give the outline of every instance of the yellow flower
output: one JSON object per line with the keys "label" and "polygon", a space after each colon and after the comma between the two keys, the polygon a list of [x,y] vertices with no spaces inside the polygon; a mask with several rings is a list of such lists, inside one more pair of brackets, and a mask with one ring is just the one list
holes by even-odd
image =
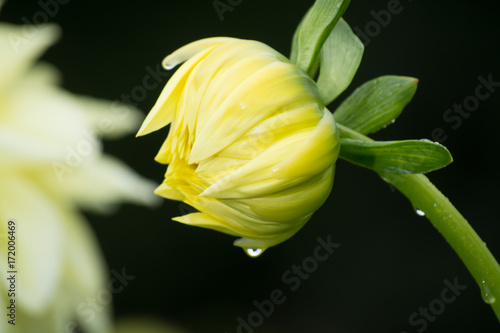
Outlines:
{"label": "yellow flower", "polygon": [[[155,192],[166,198],[183,201],[199,211],[173,219],[183,223],[212,229],[243,238],[235,240],[235,245],[256,254],[291,237],[306,223],[327,198],[331,190],[334,174],[334,165],[339,153],[338,134],[332,114],[322,104],[315,82],[278,52],[260,42],[230,38],[208,38],[188,44],[165,58],[163,67],[170,69],[185,61],[169,81],[137,134],[144,135],[170,124],[170,132],[155,160],[169,165],[163,183]],[[247,249],[260,249],[254,253]]]}
{"label": "yellow flower", "polygon": [[[144,204],[152,203],[154,185],[135,173],[122,162],[103,153],[99,137],[116,137],[135,131],[142,120],[139,111],[105,101],[71,94],[58,87],[58,71],[46,64],[33,64],[38,56],[54,41],[59,33],[57,27],[50,25],[31,27],[34,35],[26,36],[22,27],[0,23],[0,276],[0,306],[3,310],[0,322],[0,332],[69,332],[75,320],[87,332],[111,332],[110,299],[100,300],[96,298],[108,290],[109,272],[105,265],[94,235],[79,211],[80,206],[104,212],[123,200]],[[78,310],[91,298],[97,302],[92,315]],[[11,282],[5,278],[7,271],[17,271]],[[10,311],[13,303],[16,317],[6,316]],[[15,230],[9,229],[9,219],[15,223]],[[12,266],[8,265],[8,257],[12,258]]]}

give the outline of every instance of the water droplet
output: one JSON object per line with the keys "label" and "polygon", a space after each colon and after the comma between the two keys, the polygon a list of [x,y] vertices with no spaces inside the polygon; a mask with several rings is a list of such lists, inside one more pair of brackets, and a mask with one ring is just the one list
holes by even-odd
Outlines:
{"label": "water droplet", "polygon": [[170,70],[176,67],[179,64],[174,64],[162,63],[163,68],[167,70]]}
{"label": "water droplet", "polygon": [[416,214],[420,216],[425,216],[425,213],[421,210],[417,208],[416,210]]}
{"label": "water droplet", "polygon": [[254,258],[259,256],[265,251],[259,248],[255,249],[250,248],[246,248],[245,250],[244,248],[245,253],[250,257],[252,257]]}
{"label": "water droplet", "polygon": [[391,122],[391,124],[394,124],[396,120],[394,119],[392,119]]}
{"label": "water droplet", "polygon": [[491,304],[495,303],[496,299],[494,295],[492,294],[490,289],[485,280],[482,280],[481,285],[481,287],[482,297],[485,303]]}

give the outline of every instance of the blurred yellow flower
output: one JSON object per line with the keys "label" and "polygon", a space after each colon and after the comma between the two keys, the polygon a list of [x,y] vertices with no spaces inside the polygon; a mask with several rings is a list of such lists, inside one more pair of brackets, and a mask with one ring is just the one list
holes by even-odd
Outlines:
{"label": "blurred yellow flower", "polygon": [[331,190],[334,174],[334,165],[339,153],[338,134],[333,117],[322,103],[315,82],[278,52],[260,42],[230,38],[208,38],[188,44],[165,58],[163,67],[170,69],[185,61],[170,79],[137,135],[145,135],[171,123],[170,132],[156,158],[161,163],[169,164],[163,184],[155,192],[166,198],[183,201],[200,211],[173,219],[180,222],[212,229],[243,238],[235,240],[235,245],[244,248],[250,255],[254,255],[291,237],[306,223],[327,198]]}
{"label": "blurred yellow flower", "polygon": [[[80,313],[79,306],[108,288],[108,274],[93,233],[77,209],[81,207],[108,212],[112,206],[124,200],[148,205],[155,199],[152,193],[155,185],[139,176],[123,163],[102,153],[100,137],[118,137],[136,130],[141,120],[140,112],[110,102],[72,95],[58,87],[58,71],[46,64],[32,65],[36,59],[56,38],[59,32],[58,28],[50,25],[35,27],[32,36],[26,37],[22,27],[0,24],[0,270],[0,306],[3,310],[0,332],[68,332],[76,320],[86,332],[110,332],[110,300],[104,300],[91,316]],[[13,269],[16,273],[14,293],[8,292],[12,285],[4,276]],[[15,236],[15,254],[8,252],[8,240]],[[15,305],[15,317],[7,317],[12,300]],[[16,223],[15,233],[8,229],[9,219]],[[7,256],[16,259],[12,267],[8,265]]]}

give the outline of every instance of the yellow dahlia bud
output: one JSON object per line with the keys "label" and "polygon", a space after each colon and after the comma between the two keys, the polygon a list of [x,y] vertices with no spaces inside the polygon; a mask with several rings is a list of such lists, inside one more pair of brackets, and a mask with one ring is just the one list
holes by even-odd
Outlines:
{"label": "yellow dahlia bud", "polygon": [[166,85],[157,102],[143,123],[138,135],[144,135],[170,124],[170,132],[156,158],[157,162],[169,164],[164,181],[155,193],[166,198],[185,202],[200,211],[174,218],[178,222],[212,229],[242,238],[235,241],[235,245],[248,249],[259,249],[256,254],[291,237],[305,224],[328,197],[333,183],[334,165],[339,153],[338,134],[332,114],[322,104],[315,82],[278,52],[260,42],[230,38],[208,38],[186,45],[165,58],[163,66],[169,70],[184,61]]}

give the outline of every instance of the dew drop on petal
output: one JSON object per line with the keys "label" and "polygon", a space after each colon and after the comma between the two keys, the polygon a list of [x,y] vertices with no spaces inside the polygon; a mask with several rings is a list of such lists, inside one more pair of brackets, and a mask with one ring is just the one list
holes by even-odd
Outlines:
{"label": "dew drop on petal", "polygon": [[164,69],[169,70],[170,70],[176,67],[178,65],[176,64],[172,64],[170,65],[166,63],[165,63],[163,64],[162,64]]}
{"label": "dew drop on petal", "polygon": [[262,249],[256,248],[258,249],[247,248],[243,250],[245,251],[245,252],[249,257],[253,257],[254,258],[260,256],[264,251]]}

